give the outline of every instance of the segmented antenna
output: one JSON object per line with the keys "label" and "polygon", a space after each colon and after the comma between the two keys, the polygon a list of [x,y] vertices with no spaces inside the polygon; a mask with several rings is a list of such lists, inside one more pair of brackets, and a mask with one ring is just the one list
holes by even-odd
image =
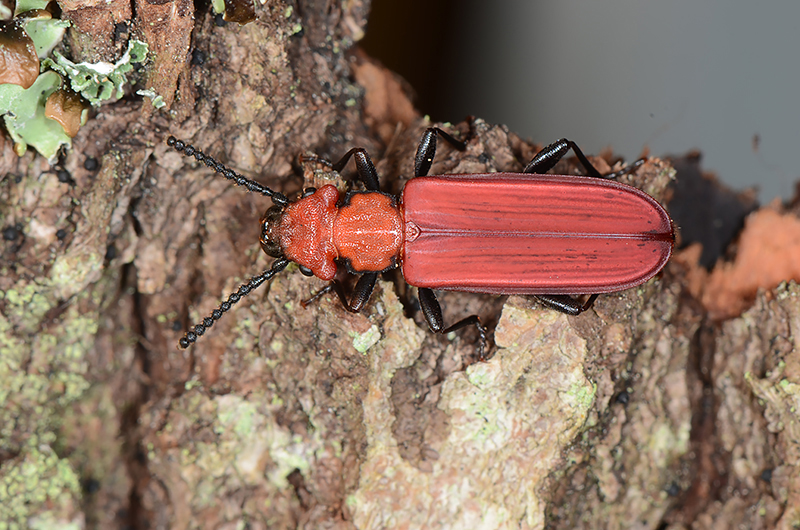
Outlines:
{"label": "segmented antenna", "polygon": [[217,320],[235,304],[245,296],[278,273],[285,269],[291,261],[285,258],[279,258],[274,261],[270,269],[266,270],[261,274],[253,277],[245,284],[241,285],[237,291],[231,294],[225,302],[224,302],[199,324],[195,325],[192,331],[188,331],[179,341],[179,345],[182,349],[186,349],[208,330],[214,323]]}
{"label": "segmented antenna", "polygon": [[167,144],[188,157],[193,157],[226,178],[232,181],[237,185],[245,187],[250,191],[260,193],[272,199],[273,203],[280,206],[285,206],[289,204],[287,197],[280,192],[276,192],[262,185],[235,172],[193,146],[175,138],[174,136],[169,136],[167,140]]}

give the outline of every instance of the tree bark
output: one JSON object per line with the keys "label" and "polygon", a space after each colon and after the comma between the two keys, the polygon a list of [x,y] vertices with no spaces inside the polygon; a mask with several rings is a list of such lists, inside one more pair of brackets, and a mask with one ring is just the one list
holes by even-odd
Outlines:
{"label": "tree bark", "polygon": [[[178,339],[242,284],[271,265],[258,246],[259,218],[272,202],[237,186],[165,145],[169,134],[189,142],[233,169],[293,198],[305,185],[339,177],[297,160],[306,151],[335,160],[355,145],[371,152],[385,190],[397,194],[411,175],[417,142],[428,123],[414,109],[399,79],[353,46],[364,33],[368,2],[256,2],[257,22],[219,26],[208,8],[177,1],[102,4],[62,2],[63,17],[74,21],[68,40],[73,60],[114,59],[116,23],[149,44],[152,56],[136,82],[162,96],[167,105],[158,111],[133,93],[95,110],[59,166],[71,175],[66,182],[33,150],[18,159],[7,139],[2,146],[2,274],[0,278],[0,521],[0,528],[73,524],[80,528],[578,528],[794,527],[800,519],[800,473],[798,469],[798,288],[793,282],[758,294],[749,309],[718,324],[691,282],[702,274],[692,250],[678,255],[659,277],[636,289],[599,298],[592,311],[573,318],[542,308],[529,298],[442,293],[446,323],[475,313],[495,331],[490,361],[475,363],[476,333],[469,329],[447,338],[431,334],[415,306],[415,296],[398,275],[386,275],[361,314],[346,313],[331,295],[304,309],[300,303],[325,286],[291,267],[232,307],[191,349],[179,350]],[[447,128],[470,140],[464,153],[440,146],[431,174],[520,171],[538,149],[502,127],[473,118]],[[673,169],[653,157],[635,173],[621,178],[665,202]],[[591,159],[602,173],[622,165],[609,154]],[[578,171],[569,160],[555,168],[560,174]]]}

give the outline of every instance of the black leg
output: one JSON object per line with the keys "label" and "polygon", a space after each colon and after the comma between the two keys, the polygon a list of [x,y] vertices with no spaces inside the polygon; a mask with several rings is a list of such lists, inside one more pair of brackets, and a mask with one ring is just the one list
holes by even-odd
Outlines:
{"label": "black leg", "polygon": [[550,308],[569,315],[575,316],[581,314],[592,306],[598,295],[594,294],[589,297],[585,303],[581,304],[570,296],[564,295],[537,295],[536,298],[544,305]]}
{"label": "black leg", "polygon": [[633,163],[615,172],[610,173],[603,175],[603,178],[613,180],[623,175],[633,172],[646,162],[646,158],[640,158]]}
{"label": "black leg", "polygon": [[644,158],[637,160],[632,164],[618,171],[606,174],[600,174],[597,170],[588,160],[580,149],[573,141],[566,139],[561,139],[542,149],[531,161],[523,171],[523,173],[544,174],[555,166],[556,163],[562,159],[571,148],[577,157],[589,176],[613,180],[623,175],[630,173],[638,168],[645,162]]}
{"label": "black leg", "polygon": [[459,321],[447,328],[444,328],[443,317],[440,304],[432,290],[427,288],[418,288],[418,295],[421,308],[431,330],[436,333],[445,334],[452,332],[471,325],[475,325],[478,331],[480,337],[479,341],[478,356],[481,361],[485,360],[486,329],[481,325],[477,315],[471,315]]}
{"label": "black leg", "polygon": [[352,148],[335,164],[321,158],[311,155],[301,157],[301,161],[309,161],[318,162],[329,166],[335,171],[340,173],[351,157],[354,157],[357,169],[358,178],[364,183],[367,191],[380,191],[378,176],[375,168],[367,152],[364,148]]}
{"label": "black leg", "polygon": [[[541,174],[546,173],[572,149],[589,176],[600,178],[613,179],[623,174],[627,173],[640,166],[645,160],[640,160],[620,171],[605,175],[601,175],[598,171],[589,161],[580,149],[573,141],[566,139],[560,139],[538,152],[523,171],[524,173]],[[568,295],[541,295],[537,296],[541,303],[550,308],[569,315],[578,315],[590,308],[597,297],[596,293],[590,296],[583,305]]]}
{"label": "black leg", "polygon": [[536,154],[529,164],[524,168],[523,173],[543,174],[553,168],[567,153],[571,149],[572,149],[582,166],[586,169],[587,175],[600,178],[604,178],[589,161],[577,145],[573,141],[566,139],[561,139],[546,147]]}
{"label": "black leg", "polygon": [[419,144],[415,157],[415,176],[424,176],[428,174],[434,158],[435,154],[437,139],[437,135],[441,135],[450,144],[459,151],[463,151],[466,147],[465,143],[456,139],[444,131],[436,127],[429,127],[424,133]]}
{"label": "black leg", "polygon": [[333,280],[324,288],[315,294],[310,298],[301,302],[301,306],[305,307],[319,299],[323,295],[328,293],[332,290],[336,293],[343,306],[350,312],[357,313],[361,311],[366,303],[370,298],[379,274],[375,272],[369,272],[361,275],[354,288],[349,301],[343,284],[337,280]]}

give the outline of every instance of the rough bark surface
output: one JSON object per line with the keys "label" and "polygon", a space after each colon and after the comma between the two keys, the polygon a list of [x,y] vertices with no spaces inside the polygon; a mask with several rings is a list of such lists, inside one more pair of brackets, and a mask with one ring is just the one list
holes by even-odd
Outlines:
{"label": "rough bark surface", "polygon": [[[134,88],[150,88],[165,98],[164,110],[131,94],[94,112],[57,169],[32,151],[18,159],[5,137],[0,145],[0,528],[795,528],[800,525],[800,291],[793,280],[795,213],[776,206],[749,219],[739,249],[744,251],[709,274],[697,264],[701,252],[695,247],[682,251],[658,278],[629,291],[602,297],[581,317],[567,317],[542,308],[529,298],[442,293],[446,323],[474,313],[495,330],[489,362],[475,363],[475,331],[465,330],[450,338],[429,334],[415,303],[415,294],[396,274],[381,281],[367,307],[359,315],[345,312],[333,295],[305,308],[299,304],[325,285],[292,267],[241,301],[189,350],[180,350],[176,343],[190,325],[200,321],[247,278],[270,267],[258,245],[258,219],[272,202],[235,187],[206,167],[166,147],[169,133],[201,148],[236,170],[292,197],[304,186],[331,180],[344,185],[340,176],[298,161],[298,153],[313,152],[334,160],[352,146],[363,146],[373,155],[385,191],[398,192],[413,173],[413,155],[424,127],[430,126],[413,109],[402,81],[352,46],[364,34],[368,3],[316,1],[255,3],[258,21],[243,26],[218,24],[206,5],[175,2],[62,2],[63,17],[74,21],[67,40],[73,60],[113,60],[130,34],[147,41],[153,54]],[[538,148],[504,129],[475,118],[449,127],[470,142],[462,154],[442,145],[431,173],[520,171]],[[662,160],[650,159],[634,174],[621,178],[666,203],[673,170]],[[755,275],[753,257],[773,252],[780,263]],[[620,166],[609,153],[592,159],[602,173]],[[556,172],[576,172],[573,162],[562,162]],[[57,178],[56,169],[69,171],[70,179]]]}

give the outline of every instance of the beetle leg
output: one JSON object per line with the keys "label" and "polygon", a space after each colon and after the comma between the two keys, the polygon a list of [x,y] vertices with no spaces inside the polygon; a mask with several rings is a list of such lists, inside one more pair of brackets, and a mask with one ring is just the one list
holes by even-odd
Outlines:
{"label": "beetle leg", "polygon": [[606,174],[600,174],[597,170],[588,160],[577,145],[573,141],[566,139],[562,139],[544,148],[538,153],[534,157],[523,171],[523,173],[544,174],[555,166],[556,163],[562,159],[571,148],[586,171],[588,176],[590,176],[612,180],[629,173],[633,172],[645,162],[644,157],[618,171]]}
{"label": "beetle leg", "polygon": [[[644,159],[640,159],[619,171],[603,175],[592,165],[577,145],[573,141],[566,139],[561,139],[546,147],[536,154],[522,173],[542,174],[548,171],[572,149],[589,176],[601,178],[612,179],[635,170],[644,163]],[[590,296],[585,303],[581,304],[570,296],[564,295],[538,295],[537,297],[543,305],[569,315],[578,315],[590,308],[597,297],[596,293]]]}
{"label": "beetle leg", "polygon": [[333,290],[332,281],[322,289],[317,292],[309,298],[301,301],[300,303],[303,308],[305,308],[309,305],[315,302],[323,296]]}
{"label": "beetle leg", "polygon": [[440,135],[457,150],[462,151],[466,148],[466,144],[437,127],[430,127],[424,132],[419,144],[415,157],[415,176],[426,176],[430,170],[435,154],[437,140],[437,136]]}
{"label": "beetle leg", "polygon": [[536,295],[536,298],[544,305],[551,309],[573,316],[579,315],[591,307],[598,296],[597,294],[593,294],[582,304],[576,300],[567,295]]}
{"label": "beetle leg", "polygon": [[365,188],[369,191],[380,191],[378,176],[373,163],[366,150],[366,149],[357,147],[349,150],[339,161],[334,164],[329,161],[314,155],[301,155],[300,162],[314,162],[323,164],[328,166],[336,172],[341,172],[351,157],[355,157],[355,161],[357,169],[358,177],[365,185]]}
{"label": "beetle leg", "polygon": [[577,145],[573,141],[563,138],[540,150],[525,168],[522,173],[544,174],[551,169],[572,149],[589,176],[604,178],[593,165],[592,165]]}
{"label": "beetle leg", "polygon": [[418,297],[420,302],[420,306],[431,330],[436,333],[445,334],[452,332],[471,325],[475,325],[478,331],[480,338],[478,352],[478,356],[481,361],[485,360],[486,330],[480,323],[479,317],[475,315],[468,316],[445,329],[441,307],[435,295],[431,289],[427,288],[418,288]]}
{"label": "beetle leg", "polygon": [[646,162],[646,158],[640,158],[633,163],[615,172],[610,173],[603,175],[603,178],[613,180],[623,175],[633,172]]}
{"label": "beetle leg", "polygon": [[355,313],[359,312],[370,298],[377,280],[378,274],[377,272],[369,272],[361,275],[355,286],[351,295],[350,303],[344,305],[348,310]]}
{"label": "beetle leg", "polygon": [[343,284],[337,280],[333,280],[324,288],[315,294],[310,298],[301,302],[303,308],[315,301],[332,290],[336,293],[343,306],[350,312],[357,313],[361,311],[366,303],[370,298],[379,274],[374,272],[369,272],[361,275],[354,288],[349,301]]}
{"label": "beetle leg", "polygon": [[364,183],[367,191],[380,191],[378,176],[373,163],[367,152],[364,148],[357,147],[351,149],[336,163],[332,165],[332,169],[340,173],[351,157],[354,157],[357,169],[359,179]]}

